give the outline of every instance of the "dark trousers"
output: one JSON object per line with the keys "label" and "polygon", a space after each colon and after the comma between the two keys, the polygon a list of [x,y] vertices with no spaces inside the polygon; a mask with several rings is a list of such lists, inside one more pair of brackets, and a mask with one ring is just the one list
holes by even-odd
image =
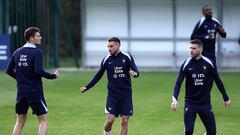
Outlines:
{"label": "dark trousers", "polygon": [[194,125],[197,114],[198,114],[205,127],[207,135],[216,135],[216,126],[214,114],[212,110],[212,109],[211,105],[195,105],[187,103],[185,103],[184,114],[184,119],[185,131],[185,135],[192,135],[194,130]]}

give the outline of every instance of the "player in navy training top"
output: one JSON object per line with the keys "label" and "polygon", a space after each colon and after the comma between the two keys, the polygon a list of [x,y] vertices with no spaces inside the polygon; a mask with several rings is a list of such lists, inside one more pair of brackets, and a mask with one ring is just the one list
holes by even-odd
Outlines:
{"label": "player in navy training top", "polygon": [[107,84],[108,90],[108,94],[106,103],[105,112],[107,114],[106,121],[104,127],[104,135],[110,135],[110,133],[114,119],[120,115],[121,117],[121,129],[120,134],[123,135],[127,135],[128,120],[131,115],[133,114],[132,95],[132,91],[131,80],[130,76],[137,77],[139,76],[139,72],[132,56],[128,54],[121,51],[120,50],[120,42],[119,38],[115,37],[112,37],[108,39],[108,46],[109,52],[110,54],[108,55],[102,60],[101,65],[99,70],[94,77],[85,87],[81,87],[80,90],[83,93],[94,86],[101,78],[106,70],[107,70],[108,85]]}
{"label": "player in navy training top", "polygon": [[216,127],[214,115],[212,109],[210,98],[210,94],[212,86],[211,82],[214,78],[216,84],[222,95],[224,100],[224,104],[227,109],[230,106],[231,102],[226,92],[223,84],[220,78],[216,68],[215,63],[208,58],[202,55],[201,54],[203,47],[202,42],[197,39],[190,41],[190,53],[191,57],[184,61],[184,62],[181,66],[180,71],[175,84],[171,107],[175,112],[178,105],[178,97],[183,80],[186,78],[185,85],[185,100],[184,115],[185,135],[192,135],[193,133],[194,124],[197,114],[199,115],[206,129],[206,135],[216,135]]}
{"label": "player in navy training top", "polygon": [[41,40],[42,38],[40,34],[40,29],[36,27],[31,27],[26,29],[24,35],[27,41],[27,43],[22,47],[16,50],[13,54],[9,62],[6,73],[17,81],[17,92],[16,105],[15,109],[16,109],[17,118],[15,126],[13,130],[13,135],[20,135],[23,127],[26,121],[27,113],[29,107],[31,107],[33,111],[33,114],[36,114],[39,120],[39,135],[47,135],[47,127],[48,121],[47,114],[48,110],[44,96],[42,82],[42,77],[49,79],[54,79],[59,76],[59,72],[57,69],[53,74],[46,72],[43,68],[43,51],[35,46],[41,44]]}
{"label": "player in navy training top", "polygon": [[218,20],[212,17],[212,9],[207,5],[206,5],[202,7],[202,14],[204,15],[196,25],[193,31],[191,36],[191,40],[196,39],[198,39],[202,41],[203,43],[203,50],[202,54],[207,57],[211,59],[214,63],[216,63],[215,48],[216,38],[217,32],[219,33],[221,37],[226,38],[226,33]]}

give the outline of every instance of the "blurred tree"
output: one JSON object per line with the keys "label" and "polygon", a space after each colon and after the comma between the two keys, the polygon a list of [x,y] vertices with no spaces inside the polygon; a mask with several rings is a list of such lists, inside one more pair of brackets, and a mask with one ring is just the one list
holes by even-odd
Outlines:
{"label": "blurred tree", "polygon": [[[61,4],[62,12],[65,18],[71,33],[73,39],[73,43],[76,51],[79,57],[80,55],[81,57],[81,50],[80,52],[81,44],[81,34],[80,36],[81,30],[80,12],[80,0],[69,0],[71,1],[64,0],[60,0]],[[63,33],[63,27],[60,27],[59,31],[60,35],[60,43],[59,41],[60,47],[60,55],[64,57],[66,56],[70,56],[71,54],[70,49],[68,49],[66,38]],[[64,25],[61,25],[61,21],[60,20],[60,25],[62,26]],[[67,50],[69,51],[66,51]]]}

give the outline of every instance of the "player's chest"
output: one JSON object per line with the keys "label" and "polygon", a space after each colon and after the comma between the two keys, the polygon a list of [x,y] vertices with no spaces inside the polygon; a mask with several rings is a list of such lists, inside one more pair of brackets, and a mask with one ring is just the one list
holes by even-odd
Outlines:
{"label": "player's chest", "polygon": [[205,22],[204,24],[203,22],[202,29],[205,31],[207,31],[211,30],[211,32],[216,32],[218,25],[217,23],[213,22]]}
{"label": "player's chest", "polygon": [[209,67],[206,65],[200,65],[198,66],[188,66],[186,70],[186,74],[188,78],[197,79],[195,78],[200,79],[204,79],[208,77],[209,75]]}
{"label": "player's chest", "polygon": [[124,70],[128,70],[129,66],[129,61],[128,63],[127,59],[123,58],[111,58],[113,59],[109,59],[106,64],[107,64],[106,66],[108,71],[121,72]]}

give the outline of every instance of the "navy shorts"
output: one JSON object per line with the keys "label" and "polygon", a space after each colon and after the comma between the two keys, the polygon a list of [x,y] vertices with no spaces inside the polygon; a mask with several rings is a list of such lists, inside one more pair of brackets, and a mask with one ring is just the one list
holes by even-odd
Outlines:
{"label": "navy shorts", "polygon": [[112,114],[116,116],[114,117],[123,116],[121,115],[132,116],[133,114],[133,108],[132,97],[131,95],[127,95],[129,96],[125,96],[120,98],[119,97],[117,98],[111,97],[113,96],[108,96],[107,99],[106,103],[105,112],[107,114]]}
{"label": "navy shorts", "polygon": [[15,109],[17,114],[27,114],[29,106],[30,107],[32,108],[32,114],[36,114],[37,116],[42,115],[47,113],[48,111],[45,99],[43,95],[38,93],[26,93],[24,94],[18,94],[17,96]]}

